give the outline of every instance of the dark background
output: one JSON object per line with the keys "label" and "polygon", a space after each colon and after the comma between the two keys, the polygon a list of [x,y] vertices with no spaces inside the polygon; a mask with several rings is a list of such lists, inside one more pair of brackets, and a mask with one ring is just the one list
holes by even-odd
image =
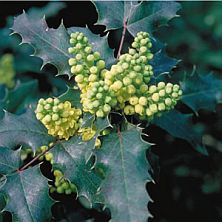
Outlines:
{"label": "dark background", "polygon": [[[154,142],[156,145],[152,147],[152,152],[156,154],[159,158],[160,171],[155,175],[156,181],[156,185],[148,184],[147,188],[155,203],[149,205],[149,209],[155,218],[149,220],[155,222],[185,222],[189,221],[214,222],[222,222],[222,195],[221,191],[222,183],[222,157],[221,153],[222,149],[222,106],[218,105],[215,112],[208,112],[201,110],[198,117],[194,117],[194,122],[198,123],[199,127],[204,129],[204,140],[209,152],[209,156],[203,156],[195,151],[190,145],[182,140],[175,139],[162,130],[153,126],[149,128],[150,142]],[[183,8],[178,12],[181,16],[170,21],[169,26],[161,28],[154,35],[163,42],[167,43],[167,51],[170,56],[178,59],[182,59],[177,68],[173,70],[174,75],[179,75],[184,72],[191,72],[195,64],[199,73],[207,73],[213,70],[217,75],[222,75],[222,2],[181,2]],[[93,26],[97,19],[97,14],[95,8],[91,2],[66,2],[67,7],[61,11],[58,15],[48,20],[49,27],[56,27],[59,25],[62,17],[66,27],[75,26],[83,26],[88,25],[92,32],[104,35],[105,26]],[[109,218],[108,212],[100,213],[95,210],[86,210],[72,197],[59,196],[55,198],[62,201],[54,206],[52,210],[56,221],[84,221],[88,218],[95,218],[96,221],[107,221]],[[0,2],[0,27],[4,27],[8,16],[14,16],[34,6],[43,7],[47,2],[23,2]],[[109,43],[111,47],[117,49],[119,42],[121,32],[110,31]],[[44,77],[30,73],[26,73],[39,80],[42,91],[50,91]],[[5,221],[10,221],[10,215],[6,213],[4,215]],[[180,107],[185,112],[189,112],[186,107]],[[132,39],[128,34],[126,41],[130,41]],[[153,161],[154,167],[157,161]],[[158,172],[158,166],[155,171]]]}

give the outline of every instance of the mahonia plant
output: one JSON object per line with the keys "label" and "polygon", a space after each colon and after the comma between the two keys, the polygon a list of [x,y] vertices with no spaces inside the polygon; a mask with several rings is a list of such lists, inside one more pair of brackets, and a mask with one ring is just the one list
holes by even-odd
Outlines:
{"label": "mahonia plant", "polygon": [[[214,75],[199,76],[201,75],[186,76],[181,85],[176,83],[172,75],[166,76],[178,61],[165,55],[165,48],[152,34],[157,25],[165,25],[167,21],[175,16],[180,7],[179,3],[173,2],[143,1],[139,3],[123,2],[116,1],[107,3],[98,1],[93,2],[98,13],[98,23],[106,26],[107,36],[100,37],[94,34],[87,28],[73,27],[66,29],[62,23],[57,29],[50,29],[44,19],[37,19],[34,11],[35,16],[24,13],[15,18],[12,30],[20,35],[23,43],[31,45],[35,50],[35,55],[43,60],[43,65],[49,63],[54,65],[58,71],[58,75],[68,75],[68,90],[62,95],[55,97],[51,94],[36,101],[31,100],[29,108],[19,104],[22,111],[27,108],[27,112],[20,115],[12,114],[2,109],[9,110],[7,100],[16,95],[16,107],[21,99],[34,87],[24,83],[23,87],[6,91],[5,99],[0,101],[0,107],[5,116],[0,121],[0,208],[0,212],[5,211],[11,212],[16,221],[31,222],[42,222],[51,220],[51,208],[57,196],[64,195],[73,195],[85,208],[96,208],[102,213],[102,209],[109,208],[111,221],[145,222],[152,217],[146,205],[153,200],[146,191],[146,182],[153,182],[153,170],[150,162],[146,159],[147,151],[152,145],[144,133],[149,131],[149,125],[154,124],[164,129],[176,137],[187,140],[198,152],[208,153],[201,142],[201,135],[196,132],[192,123],[192,115],[182,113],[176,109],[177,101],[181,101],[195,113],[207,107],[213,110],[218,102],[219,90],[222,84]],[[12,58],[8,55],[0,61],[0,83],[10,88],[14,86],[12,64]],[[109,47],[107,39],[111,30],[115,30],[123,28],[116,59],[113,50]],[[126,51],[121,54],[125,38],[126,30],[134,39]],[[50,166],[49,170],[50,178],[40,172],[44,165]],[[5,204],[1,204],[2,194],[6,200]],[[14,103],[10,110],[15,111]],[[5,69],[8,74],[6,81]],[[132,13],[125,13],[127,9]]]}

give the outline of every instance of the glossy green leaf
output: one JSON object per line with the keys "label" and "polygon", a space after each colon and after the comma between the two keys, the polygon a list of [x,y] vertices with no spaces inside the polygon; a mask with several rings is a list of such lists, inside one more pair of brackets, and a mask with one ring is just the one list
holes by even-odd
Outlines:
{"label": "glossy green leaf", "polygon": [[53,167],[61,169],[64,174],[65,178],[67,178],[73,183],[77,186],[78,196],[88,207],[92,207],[95,203],[100,202],[100,198],[97,193],[101,182],[101,178],[94,172],[94,167],[88,164],[87,163],[89,159],[92,155],[93,150],[95,147],[95,141],[98,136],[100,131],[104,129],[110,125],[107,119],[104,118],[99,120],[96,124],[97,128],[97,132],[95,136],[89,141],[84,142],[80,136],[75,136],[67,141],[62,141],[57,144],[52,150],[54,161]]}
{"label": "glossy green leaf", "polygon": [[183,139],[189,142],[195,150],[205,155],[209,154],[208,153],[206,149],[202,143],[202,137],[200,133],[196,131],[193,124],[192,123],[192,114],[183,114],[175,110],[170,111],[164,114],[160,117],[154,119],[152,123],[156,125],[170,133],[172,136]]}
{"label": "glossy green leaf", "polygon": [[118,1],[108,2],[96,1],[92,3],[94,3],[96,7],[98,14],[98,20],[97,24],[106,25],[107,30],[123,28],[124,20],[127,24],[127,29],[134,37],[137,32],[144,31],[151,33],[161,26],[166,25],[169,20],[176,16],[176,12],[180,9],[180,4],[172,1],[143,1],[138,3],[131,1]]}
{"label": "glossy green leaf", "polygon": [[153,180],[147,171],[151,168],[146,159],[146,151],[150,146],[151,144],[144,142],[141,138],[141,130],[133,126],[129,129],[122,132],[113,132],[105,137],[104,138],[101,149],[96,152],[98,164],[102,164],[106,172],[105,178],[101,186],[101,193],[105,198],[105,203],[111,212],[111,217],[113,222],[126,221],[131,222],[145,222],[151,215],[148,211],[147,204],[151,199],[146,191],[146,183]]}
{"label": "glossy green leaf", "polygon": [[0,174],[5,176],[5,184],[0,187],[0,192],[7,198],[7,202],[4,208],[5,211],[9,211],[13,217],[12,221],[33,222],[43,222],[51,218],[51,207],[53,202],[48,193],[48,183],[47,179],[43,177],[40,170],[39,165],[22,171],[16,171],[20,166],[20,156],[19,154],[20,150],[16,151],[6,148],[0,146]]}
{"label": "glossy green leaf", "polygon": [[35,50],[34,55],[42,59],[43,61],[43,66],[48,63],[52,64],[56,67],[58,71],[58,75],[66,74],[71,77],[70,68],[68,64],[68,60],[70,56],[68,52],[69,44],[69,36],[66,29],[62,23],[57,29],[49,28],[46,23],[45,18],[39,19],[34,19],[28,15],[24,11],[24,13],[15,18],[14,23],[12,28],[13,32],[19,34],[22,38],[22,43],[27,43],[31,45]]}
{"label": "glossy green leaf", "polygon": [[167,74],[174,68],[175,68],[179,60],[169,57],[166,53],[165,49],[165,45],[160,42],[159,40],[152,38],[152,42],[153,46],[152,48],[153,58],[150,62],[151,66],[152,64],[154,75],[154,79],[158,81],[163,80],[165,80],[163,75],[166,74]]}
{"label": "glossy green leaf", "polygon": [[54,140],[51,136],[48,135],[47,130],[41,123],[41,122],[37,120],[33,111],[32,110],[28,110],[27,112],[21,115],[16,115],[6,112],[5,113],[4,117],[0,122],[0,146],[6,147],[13,148],[18,145],[22,145],[25,144],[32,148],[34,152],[37,148],[38,148],[43,145],[47,145]]}
{"label": "glossy green leaf", "polygon": [[10,112],[15,112],[29,103],[31,99],[35,97],[38,91],[38,82],[35,80],[31,80],[33,81],[26,82],[24,83],[18,82],[13,90],[8,91],[6,101],[5,99],[6,104],[6,108],[5,109]]}
{"label": "glossy green leaf", "polygon": [[82,106],[80,102],[80,91],[77,89],[72,88],[74,87],[70,88],[72,87],[68,87],[67,91],[58,97],[62,102],[66,101],[68,100],[72,105],[72,106],[76,107],[81,108]]}
{"label": "glossy green leaf", "polygon": [[196,113],[201,109],[206,109],[211,111],[215,111],[215,108],[217,104],[222,102],[222,79],[218,78],[216,75],[210,74],[204,75],[200,75],[196,72],[191,75],[187,76],[185,80],[181,82],[181,86],[183,91],[183,95],[181,99],[184,103],[188,106]]}

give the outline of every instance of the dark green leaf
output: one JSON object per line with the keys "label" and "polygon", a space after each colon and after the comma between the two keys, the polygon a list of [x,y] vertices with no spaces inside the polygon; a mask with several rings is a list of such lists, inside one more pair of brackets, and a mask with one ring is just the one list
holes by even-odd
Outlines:
{"label": "dark green leaf", "polygon": [[59,95],[59,99],[63,102],[69,100],[67,101],[71,102],[72,106],[76,107],[81,108],[82,106],[80,102],[80,91],[76,89],[69,87],[68,87],[67,91],[63,94],[60,97]]}
{"label": "dark green leaf", "polygon": [[24,83],[22,83],[18,82],[14,89],[8,91],[7,97],[5,101],[6,104],[5,109],[10,112],[16,112],[20,108],[24,108],[24,105],[29,103],[26,102],[30,102],[30,99],[34,97],[36,95],[38,88],[38,83],[35,79],[31,81]]}
{"label": "dark green leaf", "polygon": [[14,171],[20,167],[20,158],[19,151],[14,151],[7,148],[1,147],[0,150],[1,153],[0,158],[1,167],[0,170],[0,174],[5,175],[6,179],[4,186],[0,187],[0,192],[4,194],[7,198],[7,202],[4,210],[12,213],[13,217],[13,221],[32,222],[43,222],[51,218],[51,206],[53,203],[52,199],[48,196],[48,184],[47,179],[43,177],[39,168],[39,165],[28,169],[24,171]]}
{"label": "dark green leaf", "polygon": [[185,80],[181,82],[182,89],[183,91],[183,95],[181,100],[188,106],[196,113],[201,109],[206,109],[212,111],[214,111],[217,104],[222,102],[222,79],[220,79],[215,75],[211,74],[205,75],[199,75],[198,73],[194,73],[194,74],[188,76]]}
{"label": "dark green leaf", "polygon": [[122,1],[105,2],[99,1],[95,1],[94,3],[96,7],[98,14],[98,20],[97,24],[105,25],[108,30],[112,29],[116,29],[123,28],[124,21],[128,22],[127,23],[127,30],[134,36],[138,33],[136,32],[145,31],[151,33],[161,26],[166,25],[169,20],[176,16],[176,12],[180,9],[180,4],[175,2],[167,1],[168,2],[154,1],[142,1],[141,3]]}
{"label": "dark green leaf", "polygon": [[22,43],[27,43],[31,45],[35,50],[34,55],[41,58],[43,61],[43,66],[48,63],[52,64],[56,67],[58,71],[58,75],[66,74],[71,77],[70,68],[68,64],[68,60],[70,56],[68,52],[69,44],[69,36],[63,24],[61,24],[57,29],[49,28],[46,23],[45,18],[39,19],[34,19],[28,15],[24,11],[24,13],[15,18],[14,23],[12,29],[15,33],[19,34],[22,38]]}
{"label": "dark green leaf", "polygon": [[110,208],[111,212],[112,221],[117,222],[121,221],[144,222],[152,215],[148,212],[147,204],[151,199],[146,192],[146,183],[153,180],[147,171],[151,169],[146,159],[146,151],[150,146],[151,144],[144,142],[141,138],[141,130],[133,126],[126,131],[120,132],[113,132],[105,137],[104,138],[101,149],[97,153],[97,162],[105,167],[106,171],[106,176],[101,186],[101,193],[105,198],[105,204]]}
{"label": "dark green leaf", "polygon": [[20,144],[21,145],[25,144],[32,148],[34,152],[37,148],[38,148],[43,145],[47,145],[54,140],[53,139],[52,137],[48,135],[47,130],[41,123],[41,122],[36,119],[35,115],[32,110],[28,110],[27,112],[19,116],[6,112],[4,117],[0,122],[0,146],[12,148]]}
{"label": "dark green leaf", "polygon": [[101,37],[98,35],[94,34],[87,28],[75,27],[71,27],[73,28],[69,28],[68,31],[70,34],[74,32],[81,32],[88,38],[90,43],[92,44],[94,51],[96,51],[100,52],[102,59],[104,59],[106,63],[106,64],[109,68],[115,61],[114,54],[114,50],[109,47],[108,42],[108,36]]}
{"label": "dark green leaf", "polygon": [[[95,147],[95,141],[99,134],[101,130],[102,130],[110,125],[107,119],[103,118],[105,119],[101,119],[95,123],[97,128],[97,133],[90,141],[84,142],[81,137],[77,136],[72,137],[69,141],[60,142],[54,147],[52,151],[54,158],[54,168],[60,168],[64,174],[65,177],[67,178],[77,186],[79,199],[80,198],[83,200],[84,197],[84,202],[88,202],[87,206],[92,207],[96,202],[100,202],[100,198],[97,194],[101,181],[101,179],[95,172],[93,166],[89,166],[87,163],[92,154],[93,150]],[[91,118],[91,116],[88,117]]]}
{"label": "dark green leaf", "polygon": [[151,66],[152,65],[154,73],[154,78],[160,80],[160,79],[163,74],[167,74],[176,66],[179,61],[178,60],[167,56],[166,52],[165,51],[165,46],[159,41],[153,38],[152,45],[153,43],[152,52],[154,55],[153,59],[150,62]]}
{"label": "dark green leaf", "polygon": [[194,126],[192,123],[192,114],[183,114],[175,110],[170,111],[164,114],[160,117],[154,119],[153,123],[163,129],[170,133],[172,136],[183,139],[187,141],[192,145],[194,149],[203,154],[207,155],[208,153],[206,149],[202,143],[202,138],[201,134],[197,132],[194,128]]}

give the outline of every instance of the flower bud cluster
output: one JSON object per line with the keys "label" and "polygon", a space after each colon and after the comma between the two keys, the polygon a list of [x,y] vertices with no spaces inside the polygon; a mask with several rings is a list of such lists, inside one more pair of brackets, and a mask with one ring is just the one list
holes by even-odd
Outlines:
{"label": "flower bud cluster", "polygon": [[48,151],[48,152],[45,151],[47,151],[50,147],[51,145],[52,147],[53,143],[50,143],[49,146],[44,145],[37,149],[35,156],[36,156],[40,154],[45,152],[46,153],[38,158],[40,159],[38,160],[43,161],[44,159],[52,164],[53,164],[53,155],[52,153]]}
{"label": "flower bud cluster", "polygon": [[50,188],[50,191],[51,193],[56,192],[60,194],[65,194],[70,195],[68,194],[76,193],[77,191],[77,189],[75,185],[67,180],[67,179],[64,178],[64,174],[59,170],[54,170],[53,175],[54,173],[55,178],[55,182],[53,187],[52,185]]}
{"label": "flower bud cluster", "polygon": [[[120,56],[117,64],[113,65],[110,70],[105,70],[105,63],[100,68],[91,63],[91,68],[81,68],[80,75],[80,80],[77,78],[76,80],[81,91],[81,101],[83,105],[83,111],[92,113],[99,117],[104,117],[113,109],[122,109],[126,115],[138,114],[141,119],[152,119],[154,115],[158,114],[158,115],[165,111],[172,109],[182,94],[179,85],[175,84],[160,82],[157,86],[153,85],[149,86],[148,85],[153,74],[153,70],[149,62],[153,57],[153,55],[150,50],[152,46],[148,33],[144,32],[139,32],[136,36],[128,52]],[[87,38],[86,39],[82,33],[72,33],[70,43],[76,45],[68,51],[76,55],[77,56],[80,51],[78,51],[80,47],[79,43],[80,39],[85,53],[85,47],[90,47]],[[83,56],[81,61],[83,66],[87,66],[89,63],[88,56]],[[71,59],[69,62],[73,70],[73,64],[75,68],[77,63],[72,64]],[[83,73],[88,73],[88,83],[86,78]],[[85,84],[84,87],[80,84],[82,80]],[[90,50],[90,55],[94,53]]]}
{"label": "flower bud cluster", "polygon": [[129,104],[124,107],[124,113],[127,115],[132,115],[136,113],[137,114],[143,119],[151,119],[156,115],[160,115],[162,112],[167,111],[173,108],[182,94],[182,90],[180,88],[178,84],[174,84],[170,83],[165,84],[164,82],[160,82],[156,85],[151,85],[146,93],[140,96],[134,96],[129,99]]}
{"label": "flower bud cluster", "polygon": [[100,75],[103,71],[105,67],[105,63],[104,60],[102,60],[99,52],[94,52],[93,53],[91,44],[89,44],[88,39],[83,33],[77,32],[76,33],[72,33],[70,36],[70,44],[73,46],[68,49],[68,50],[71,55],[72,53],[74,57],[69,59],[69,64],[71,67],[71,73],[75,75],[75,80],[77,84],[80,89],[84,93],[86,92],[86,88],[89,84],[90,82],[94,82],[99,80],[100,79]]}
{"label": "flower bud cluster", "polygon": [[88,89],[87,92],[82,94],[81,96],[81,100],[83,105],[83,109],[85,112],[89,112],[93,114],[96,114],[97,117],[103,117],[107,115],[111,110],[111,108],[116,106],[117,102],[116,97],[114,92],[110,90],[103,80],[100,80],[100,81],[92,83]]}
{"label": "flower bud cluster", "polygon": [[37,107],[35,111],[37,119],[41,121],[48,130],[48,134],[59,138],[60,139],[65,139],[67,140],[77,132],[81,124],[81,120],[82,110],[71,107],[71,103],[69,101],[61,102],[60,102],[58,98],[49,98],[45,100],[43,99],[39,99]]}
{"label": "flower bud cluster", "polygon": [[[88,141],[90,140],[95,136],[96,132],[96,128],[94,127],[87,127],[79,129],[79,131],[78,131],[81,136],[83,141]],[[99,138],[97,136],[95,144],[96,149],[97,147],[98,149],[101,145],[101,142]]]}
{"label": "flower bud cluster", "polygon": [[2,56],[0,60],[0,84],[4,84],[5,85],[9,88],[10,88],[14,87],[15,83],[14,77],[15,75],[15,71],[13,65],[13,56],[9,54],[6,54]]}
{"label": "flower bud cluster", "polygon": [[114,91],[117,99],[119,108],[124,108],[126,104],[132,96],[144,94],[148,89],[147,82],[148,84],[153,74],[152,66],[147,63],[152,59],[153,55],[150,51],[150,49],[152,46],[148,33],[144,32],[139,32],[135,38],[132,44],[132,48],[129,49],[128,53],[121,55],[117,64],[112,66],[110,71],[106,71],[104,75],[105,83],[109,86],[112,91]]}

